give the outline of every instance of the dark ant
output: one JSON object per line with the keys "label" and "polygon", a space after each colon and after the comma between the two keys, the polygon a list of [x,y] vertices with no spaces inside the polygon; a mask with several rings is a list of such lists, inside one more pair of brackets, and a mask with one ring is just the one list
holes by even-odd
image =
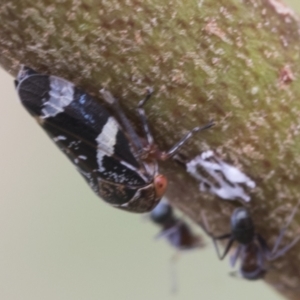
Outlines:
{"label": "dark ant", "polygon": [[[174,213],[171,205],[166,202],[162,201],[158,203],[158,204],[150,214],[150,217],[152,221],[161,227],[161,231],[157,236],[157,238],[165,237],[168,241],[175,249],[180,251],[185,250],[189,250],[203,247],[204,245],[202,237],[193,233],[189,225],[181,219],[177,218]],[[174,255],[171,261],[171,292],[174,293],[177,291],[177,279],[175,267],[175,263],[178,258],[178,252],[177,255]]]}
{"label": "dark ant", "polygon": [[173,209],[169,203],[161,201],[154,209],[150,214],[150,217],[153,222],[159,225],[162,229],[157,238],[163,237],[167,239],[170,244],[175,248],[179,250],[185,250],[200,247],[204,245],[202,240],[200,236],[194,234],[191,230],[188,224],[182,220],[177,218],[174,214]]}
{"label": "dark ant", "polygon": [[[243,207],[236,208],[231,215],[231,233],[224,234],[220,236],[215,236],[209,232],[206,220],[204,217],[204,230],[212,239],[219,259],[222,260],[228,253],[235,241],[239,244],[232,255],[230,261],[232,267],[234,267],[238,258],[241,258],[241,265],[238,272],[241,277],[250,280],[255,280],[263,278],[269,268],[266,267],[266,261],[272,261],[283,255],[295,245],[300,239],[300,235],[287,245],[280,249],[279,248],[287,228],[291,222],[298,208],[300,201],[299,201],[295,208],[294,208],[287,221],[286,225],[282,227],[271,251],[265,240],[260,234],[256,233],[252,218],[248,210]],[[222,255],[220,253],[218,245],[216,241],[225,239],[229,239],[229,240]]]}

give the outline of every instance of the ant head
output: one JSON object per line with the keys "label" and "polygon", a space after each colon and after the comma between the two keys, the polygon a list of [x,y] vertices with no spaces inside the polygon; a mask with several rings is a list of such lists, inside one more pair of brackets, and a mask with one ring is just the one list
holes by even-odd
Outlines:
{"label": "ant head", "polygon": [[154,208],[150,214],[150,217],[152,221],[158,224],[163,224],[169,220],[173,215],[173,210],[171,206],[167,202],[163,202],[163,201],[159,203],[158,204],[158,205]]}
{"label": "ant head", "polygon": [[237,240],[239,243],[247,245],[248,244],[253,240],[255,234],[254,231],[254,225],[251,216],[249,212],[246,208],[242,207],[238,207],[240,208],[236,208],[232,214],[231,219],[231,228],[232,234],[235,240]]}

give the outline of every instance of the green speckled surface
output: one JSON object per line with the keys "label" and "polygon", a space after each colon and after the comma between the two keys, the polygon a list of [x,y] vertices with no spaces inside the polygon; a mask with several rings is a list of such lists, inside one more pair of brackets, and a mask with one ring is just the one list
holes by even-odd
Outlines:
{"label": "green speckled surface", "polygon": [[[2,142],[0,153],[0,197],[1,201],[0,222],[0,265],[1,299],[15,300],[56,299],[203,299],[281,299],[275,292],[261,282],[247,282],[229,277],[229,261],[219,262],[209,242],[206,250],[184,254],[177,265],[179,293],[174,296],[170,295],[170,259],[174,251],[162,241],[153,241],[157,229],[139,216],[123,213],[107,206],[93,195],[73,168],[21,107],[13,90],[12,79],[1,74],[1,111],[5,112],[0,121],[0,135]],[[66,62],[70,71],[68,77],[95,92],[99,89],[98,85],[91,86],[83,79],[90,76],[118,91],[120,97],[136,101],[136,94],[142,95],[145,85],[154,85],[157,91],[158,105],[152,106],[156,126],[155,135],[164,136],[169,123],[177,129],[183,124],[185,128],[191,128],[197,119],[204,121],[213,117],[218,123],[218,130],[223,134],[216,137],[209,133],[194,146],[193,150],[215,145],[219,153],[246,170],[252,170],[250,175],[265,188],[258,189],[254,203],[276,193],[276,199],[265,208],[277,208],[283,198],[298,198],[297,175],[300,163],[296,156],[299,145],[297,122],[299,118],[299,101],[293,97],[299,92],[299,84],[291,84],[280,80],[280,74],[291,65],[292,77],[299,74],[299,64],[293,65],[299,58],[299,45],[292,40],[295,28],[291,22],[291,41],[281,38],[280,32],[275,31],[272,44],[265,40],[265,30],[270,30],[263,20],[273,7],[263,10],[255,28],[251,24],[250,4],[259,1],[244,1],[250,5],[241,13],[239,26],[233,24],[226,1],[220,1],[220,14],[216,17],[207,8],[205,16],[201,15],[201,4],[205,1],[194,2],[184,11],[180,10],[181,1],[171,1],[169,7],[161,6],[161,11],[170,15],[165,31],[155,31],[156,23],[160,21],[160,15],[152,20],[152,28],[141,28],[132,36],[121,30],[124,25],[128,26],[127,14],[133,10],[116,7],[118,1],[102,1],[105,5],[115,8],[117,16],[121,16],[118,24],[106,24],[109,35],[93,31],[94,44],[87,50],[83,39],[77,47],[92,56],[100,51],[99,61],[90,61],[78,78],[78,70],[72,70],[72,60]],[[81,33],[88,32],[93,28],[89,19],[105,24],[107,15],[94,9],[94,15],[85,14],[86,7],[77,7],[74,0],[74,6],[68,10],[68,17],[71,23],[77,8],[81,10]],[[159,49],[170,40],[166,31],[173,26],[172,12],[177,10],[183,15],[175,18],[180,29],[173,37],[173,51],[161,53]],[[63,65],[51,70],[41,47],[39,56],[32,50],[36,64],[63,76]],[[64,39],[59,40],[62,51],[75,51],[68,46],[81,38],[71,34],[71,30],[61,33]],[[47,10],[27,10],[27,17],[39,20],[39,15],[51,14],[51,2]],[[244,40],[242,35],[233,41],[234,32],[242,26],[253,39]],[[49,57],[55,57],[55,42],[51,39],[51,32],[42,40],[53,44],[53,52],[49,51]],[[110,50],[99,48],[99,37],[103,36]],[[103,74],[95,67],[102,63],[112,72]],[[170,145],[173,139],[181,136],[182,132],[178,130],[177,137],[165,137],[163,143]],[[151,46],[144,37],[146,32],[158,42]],[[225,33],[217,26],[220,21],[229,23]],[[160,108],[174,107],[172,114],[161,113]],[[135,39],[136,47],[126,49],[126,43]],[[227,61],[225,57],[235,51],[236,60]],[[198,30],[186,30],[189,26],[193,28],[194,22],[200,22]],[[267,185],[272,176],[276,176],[277,185]],[[125,51],[136,51],[132,62],[126,60],[131,54]],[[150,16],[153,12],[150,8],[144,12],[137,12],[136,17],[141,13]],[[288,43],[287,51],[277,53],[278,47],[284,47]],[[24,22],[24,34],[33,34]],[[181,113],[186,107],[190,113],[188,119]],[[18,61],[12,60],[12,71],[17,68]],[[188,14],[193,16],[192,23],[185,21]],[[0,33],[14,22],[1,26]],[[118,54],[116,60],[110,60],[111,53]],[[20,40],[20,60],[24,61]],[[65,13],[56,16],[64,22]],[[195,103],[189,103],[185,99],[196,99]],[[268,150],[269,155],[265,157],[261,153]],[[121,84],[124,80],[129,83],[125,87]],[[269,131],[276,132],[271,139]],[[7,64],[2,55],[1,63]],[[238,127],[230,126],[237,121]],[[250,79],[259,77],[259,82]],[[247,120],[247,124],[242,124],[241,120]],[[236,73],[242,66],[243,72]],[[39,38],[34,46],[39,46]],[[219,88],[214,88],[217,81]]]}

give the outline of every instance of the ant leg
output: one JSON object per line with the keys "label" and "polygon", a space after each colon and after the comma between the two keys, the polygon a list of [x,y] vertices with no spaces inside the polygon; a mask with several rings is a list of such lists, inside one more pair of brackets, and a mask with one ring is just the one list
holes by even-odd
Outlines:
{"label": "ant leg", "polygon": [[256,238],[260,247],[260,248],[263,253],[265,257],[269,257],[271,253],[271,251],[267,244],[265,240],[260,234],[256,234]]}
{"label": "ant leg", "polygon": [[215,122],[211,121],[205,125],[201,127],[196,127],[194,128],[189,132],[178,142],[168,151],[164,153],[163,154],[161,159],[164,160],[166,160],[175,155],[179,150],[194,134],[198,132],[209,128],[213,126]]}
{"label": "ant leg", "polygon": [[154,143],[154,140],[152,135],[150,131],[149,125],[146,117],[144,108],[143,108],[146,102],[149,100],[153,93],[153,89],[152,88],[148,88],[147,91],[147,93],[144,99],[141,100],[138,104],[137,111],[138,113],[143,126],[143,128],[148,144],[151,145]]}
{"label": "ant leg", "polygon": [[243,278],[240,273],[239,270],[237,270],[229,272],[229,275],[236,278],[241,279]]}
{"label": "ant leg", "polygon": [[245,270],[243,270],[243,272],[245,276],[245,278],[252,280],[260,279],[263,278],[267,271],[266,267],[265,266],[265,259],[266,257],[264,251],[260,251],[258,250],[256,254],[257,268],[254,270],[250,272],[245,272]]}
{"label": "ant leg", "polygon": [[110,92],[104,89],[99,90],[102,94],[103,98],[112,108],[118,117],[122,127],[128,135],[128,137],[132,143],[132,144],[134,148],[136,156],[137,155],[143,151],[143,146],[141,140],[137,134],[136,133],[130,122],[124,113],[122,109],[119,104],[118,100],[115,98],[113,96]]}
{"label": "ant leg", "polygon": [[155,236],[155,239],[166,238],[174,233],[176,233],[181,224],[180,221],[179,223],[175,225],[168,229],[164,230],[163,230]]}
{"label": "ant leg", "polygon": [[234,253],[230,258],[230,263],[231,267],[234,267],[238,258],[240,257],[242,249],[243,248],[242,245],[239,245],[236,249]]}
{"label": "ant leg", "polygon": [[269,259],[272,260],[273,260],[283,255],[297,243],[300,239],[300,235],[295,238],[291,243],[279,250],[280,249],[278,249],[281,243],[283,237],[287,229],[287,228],[292,221],[297,211],[300,204],[300,202],[299,200],[296,206],[295,206],[286,223],[281,229],[279,234],[277,238],[274,246],[271,252],[270,251]]}
{"label": "ant leg", "polygon": [[203,222],[202,224],[198,222],[198,224],[203,230],[207,235],[213,239],[223,239],[228,238],[232,235],[230,233],[219,236],[215,236],[211,233],[208,222],[207,221],[206,217],[203,211],[201,211],[201,217]]}
{"label": "ant leg", "polygon": [[[201,216],[203,220],[203,224],[200,224],[198,223],[205,233],[212,238],[215,249],[220,260],[224,259],[225,255],[226,256],[230,249],[234,241],[234,239],[230,233],[219,236],[214,236],[209,230],[207,220],[204,213],[201,213]],[[221,240],[224,239],[229,239],[228,244],[227,244],[223,254],[221,256],[220,251],[218,245],[216,241],[217,240]]]}
{"label": "ant leg", "polygon": [[[217,238],[213,239],[214,245],[217,252],[217,254],[220,260],[223,260],[231,248],[232,245],[234,241],[234,238],[230,235],[232,234],[227,234],[222,236],[221,236]],[[224,238],[229,238],[229,240],[224,251],[222,255],[220,255],[219,248],[217,244],[216,239],[226,239]]]}
{"label": "ant leg", "polygon": [[270,257],[267,259],[271,260],[274,260],[283,255],[289,250],[296,244],[297,244],[300,239],[300,235],[294,239],[291,243],[279,250],[276,251],[278,252],[271,253]]}
{"label": "ant leg", "polygon": [[180,253],[178,252],[176,252],[171,259],[170,264],[170,275],[171,281],[171,292],[172,294],[176,294],[178,290],[178,283],[177,272],[176,265],[179,259]]}

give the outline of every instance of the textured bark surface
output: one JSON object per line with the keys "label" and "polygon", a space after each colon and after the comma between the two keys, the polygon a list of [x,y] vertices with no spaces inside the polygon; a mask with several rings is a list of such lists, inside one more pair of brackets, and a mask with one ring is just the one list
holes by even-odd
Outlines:
{"label": "textured bark surface", "polygon": [[[300,197],[299,184],[300,159],[298,154],[300,147],[299,133],[300,129],[300,86],[299,82],[300,60],[300,30],[298,20],[292,11],[277,0],[172,1],[150,0],[105,1],[87,0],[22,0],[1,0],[0,11],[0,65],[15,76],[21,63],[40,71],[64,77],[74,82],[100,99],[98,91],[102,86],[108,87],[113,94],[118,97],[129,116],[139,127],[134,109],[138,101],[144,95],[146,86],[152,86],[155,91],[154,99],[146,107],[153,133],[159,146],[163,149],[167,149],[190,129],[213,118],[216,123],[215,127],[193,139],[181,152],[188,157],[193,157],[204,150],[213,149],[223,159],[239,168],[256,182],[257,187],[252,192],[252,200],[249,205],[258,231],[272,244],[283,221]],[[206,212],[213,231],[219,233],[229,230],[229,218],[232,211],[240,203],[221,200],[211,195],[199,192],[197,182],[173,161],[161,164],[162,172],[170,178],[168,196],[170,201],[197,222],[201,221],[201,210]],[[276,268],[268,273],[266,280],[290,299],[300,299],[300,289],[295,289],[300,283],[300,268],[299,244],[275,263]],[[287,235],[289,240],[299,231],[300,213]]]}

